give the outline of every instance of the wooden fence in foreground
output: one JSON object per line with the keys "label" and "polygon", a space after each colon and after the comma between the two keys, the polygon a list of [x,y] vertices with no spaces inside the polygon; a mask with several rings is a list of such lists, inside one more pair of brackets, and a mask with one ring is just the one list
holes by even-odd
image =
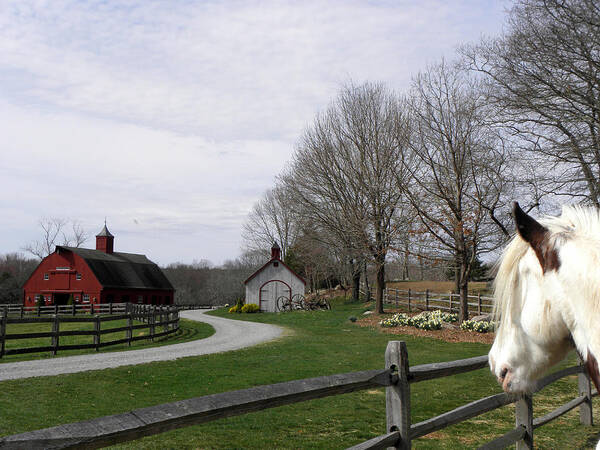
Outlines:
{"label": "wooden fence in foreground", "polygon": [[503,448],[516,442],[518,449],[532,449],[534,430],[576,407],[580,407],[580,419],[583,424],[592,424],[592,394],[590,380],[581,366],[573,366],[550,375],[538,381],[534,393],[565,376],[579,374],[579,396],[545,416],[534,419],[532,396],[516,399],[504,393],[497,394],[478,400],[417,424],[411,424],[410,384],[472,371],[487,367],[487,355],[451,362],[435,363],[410,367],[405,342],[393,341],[388,343],[385,355],[385,369],[333,375],[274,384],[194,398],[136,410],[129,412],[0,438],[0,448],[97,448],[161,433],[166,431],[228,417],[299,402],[373,388],[386,387],[386,433],[357,445],[353,449],[411,448],[411,440],[466,420],[516,401],[516,428],[482,447],[486,449]]}
{"label": "wooden fence in foreground", "polygon": [[[155,339],[176,332],[179,327],[179,310],[175,307],[127,304],[118,305],[113,309],[112,304],[107,304],[104,309],[95,309],[96,313],[105,310],[107,315],[100,314],[75,316],[74,309],[69,305],[70,310],[64,315],[56,314],[39,317],[23,317],[23,313],[16,313],[12,315],[8,308],[0,309],[0,359],[5,355],[45,352],[51,352],[55,355],[61,350],[93,349],[97,351],[103,347],[125,343],[129,345],[135,341],[145,339]],[[31,324],[42,323],[51,324],[51,331],[22,333],[7,333],[7,324]],[[39,339],[50,338],[49,345],[6,349],[6,342],[13,340]],[[61,344],[61,338],[67,336],[92,336],[91,343]],[[93,324],[93,330],[61,330],[60,325],[67,323]],[[125,331],[125,338],[102,341],[102,336],[112,333],[121,333]],[[102,326],[111,322],[127,320],[127,326],[108,328]],[[139,336],[134,336],[134,330],[147,330],[147,334]],[[144,322],[141,324],[134,324],[134,320]]]}
{"label": "wooden fence in foreground", "polygon": [[[428,290],[423,292],[390,288],[386,288],[384,292],[384,303],[399,306],[404,306],[408,308],[409,312],[413,310],[430,311],[428,310],[440,310],[452,313],[458,313],[460,309],[460,295],[451,293],[433,293]],[[493,298],[480,295],[468,295],[469,312],[470,316],[491,313],[493,306]]]}

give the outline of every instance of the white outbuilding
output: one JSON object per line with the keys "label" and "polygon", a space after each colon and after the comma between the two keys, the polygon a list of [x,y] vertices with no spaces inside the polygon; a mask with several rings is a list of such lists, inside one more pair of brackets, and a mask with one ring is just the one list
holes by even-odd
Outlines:
{"label": "white outbuilding", "polygon": [[290,300],[296,294],[304,295],[306,283],[304,279],[297,274],[281,260],[281,251],[277,243],[274,243],[271,250],[271,259],[253,274],[244,282],[245,286],[245,300],[246,304],[253,303],[259,305],[261,311],[268,312],[278,312],[277,301],[282,296]]}

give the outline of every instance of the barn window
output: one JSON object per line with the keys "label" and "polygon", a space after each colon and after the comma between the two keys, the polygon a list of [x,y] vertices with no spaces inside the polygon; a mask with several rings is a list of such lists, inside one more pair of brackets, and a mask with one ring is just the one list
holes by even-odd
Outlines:
{"label": "barn window", "polygon": [[44,273],[44,280],[49,280],[49,275],[48,273]]}
{"label": "barn window", "polygon": [[89,294],[84,294],[83,297],[83,302],[88,303],[89,303],[90,299]]}
{"label": "barn window", "polygon": [[75,301],[79,302],[79,296],[75,296]]}
{"label": "barn window", "polygon": [[142,295],[138,295],[137,298],[137,303],[143,303],[143,297]]}
{"label": "barn window", "polygon": [[276,260],[274,263],[274,267],[278,267],[279,264]]}
{"label": "barn window", "polygon": [[82,277],[81,273],[77,273],[76,276],[76,280],[81,280],[82,278]]}

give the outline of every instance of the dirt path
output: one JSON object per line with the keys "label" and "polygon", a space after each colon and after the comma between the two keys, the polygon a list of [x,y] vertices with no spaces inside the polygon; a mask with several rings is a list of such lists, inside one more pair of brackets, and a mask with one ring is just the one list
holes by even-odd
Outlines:
{"label": "dirt path", "polygon": [[137,350],[117,352],[92,354],[37,360],[0,364],[0,381],[42,376],[52,376],[62,374],[104,369],[130,365],[143,364],[156,361],[166,361],[191,356],[197,356],[234,350],[251,346],[278,338],[283,334],[284,329],[278,326],[227,319],[206,315],[204,310],[198,311],[184,311],[180,313],[182,318],[204,322],[214,327],[216,333],[205,339],[171,345]]}

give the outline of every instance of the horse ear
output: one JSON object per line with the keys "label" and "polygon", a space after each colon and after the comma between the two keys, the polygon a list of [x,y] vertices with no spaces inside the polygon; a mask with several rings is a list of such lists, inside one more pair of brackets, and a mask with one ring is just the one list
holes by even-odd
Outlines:
{"label": "horse ear", "polygon": [[518,234],[533,248],[544,272],[548,270],[559,269],[559,264],[558,255],[555,249],[551,247],[548,240],[549,230],[534,219],[522,210],[517,202],[513,202],[513,213],[515,220]]}

